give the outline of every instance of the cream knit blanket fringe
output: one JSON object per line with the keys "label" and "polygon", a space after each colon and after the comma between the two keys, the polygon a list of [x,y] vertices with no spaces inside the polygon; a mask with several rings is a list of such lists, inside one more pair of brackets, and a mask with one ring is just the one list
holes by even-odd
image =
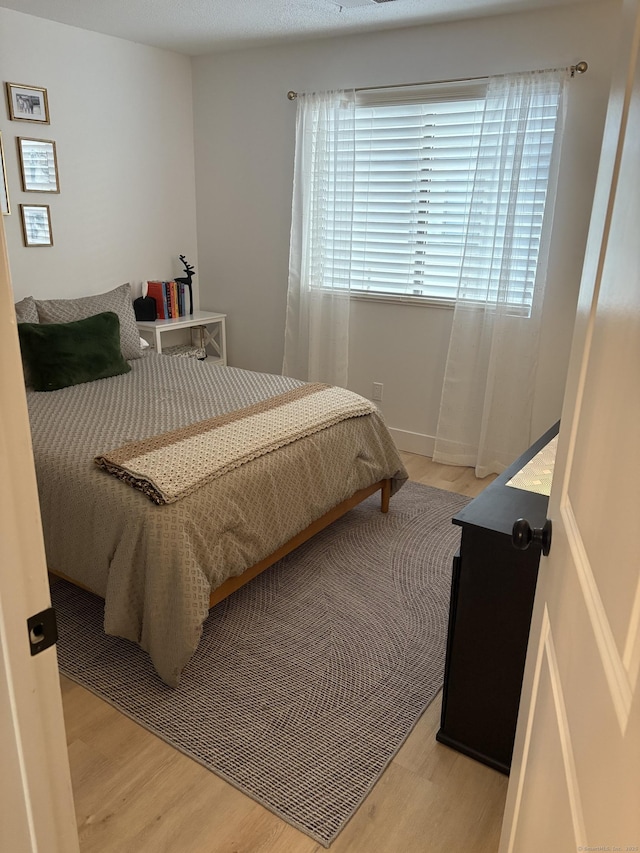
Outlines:
{"label": "cream knit blanket fringe", "polygon": [[343,388],[313,382],[242,409],[123,446],[95,457],[94,463],[145,494],[157,505],[172,503],[196,490],[200,486],[256,458],[344,420],[369,414],[377,410],[368,400]]}

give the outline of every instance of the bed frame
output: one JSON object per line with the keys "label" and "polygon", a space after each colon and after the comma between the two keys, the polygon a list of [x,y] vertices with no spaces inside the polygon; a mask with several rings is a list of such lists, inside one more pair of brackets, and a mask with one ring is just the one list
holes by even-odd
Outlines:
{"label": "bed frame", "polygon": [[[388,513],[391,490],[391,479],[385,479],[375,483],[368,487],[359,490],[350,497],[331,509],[267,557],[250,567],[241,574],[230,578],[214,590],[210,596],[210,609],[302,544],[370,496],[381,490],[381,512]],[[49,574],[56,578],[60,578],[90,592],[92,591],[60,572],[48,568]]]}

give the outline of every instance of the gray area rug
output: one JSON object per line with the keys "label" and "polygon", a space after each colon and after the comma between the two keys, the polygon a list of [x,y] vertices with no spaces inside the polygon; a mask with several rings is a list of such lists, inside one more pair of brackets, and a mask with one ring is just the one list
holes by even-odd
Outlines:
{"label": "gray area rug", "polygon": [[460,530],[450,518],[469,501],[464,496],[408,482],[392,500],[388,515],[379,512],[379,495],[372,497],[212,610],[199,648],[183,674],[179,689],[168,688],[157,676],[144,652],[130,642],[103,635],[103,601],[64,582],[53,584],[52,596],[59,624],[58,654],[60,670],[323,845],[329,846],[365,798],[442,685],[452,558],[459,545]]}

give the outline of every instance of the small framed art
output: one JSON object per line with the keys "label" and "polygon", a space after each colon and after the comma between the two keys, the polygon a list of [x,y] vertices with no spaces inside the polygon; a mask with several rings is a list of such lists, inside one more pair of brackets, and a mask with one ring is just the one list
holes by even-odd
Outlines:
{"label": "small framed art", "polygon": [[47,90],[43,88],[7,82],[6,88],[10,119],[16,121],[28,121],[49,124],[49,113],[47,95]]}
{"label": "small framed art", "polygon": [[23,191],[28,192],[59,192],[57,161],[55,141],[50,140],[34,139],[19,137],[17,139]]}
{"label": "small framed art", "polygon": [[4,215],[10,215],[10,207],[6,174],[3,145],[2,140],[2,134],[0,131],[0,212]]}
{"label": "small framed art", "polygon": [[53,246],[53,240],[49,205],[37,205],[21,204],[20,206],[24,243],[26,247]]}

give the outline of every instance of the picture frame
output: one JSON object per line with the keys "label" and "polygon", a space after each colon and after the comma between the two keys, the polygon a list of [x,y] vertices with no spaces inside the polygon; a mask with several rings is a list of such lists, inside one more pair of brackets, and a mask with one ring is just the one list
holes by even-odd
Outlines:
{"label": "picture frame", "polygon": [[9,113],[9,119],[15,121],[33,122],[50,124],[47,92],[45,88],[14,83],[6,82],[6,89]]}
{"label": "picture frame", "polygon": [[42,205],[20,204],[21,217],[24,243],[25,247],[40,247],[53,246],[53,237],[51,223],[50,209],[49,205]]}
{"label": "picture frame", "polygon": [[9,197],[3,146],[2,138],[2,134],[0,131],[0,212],[4,215],[9,215],[11,211]]}
{"label": "picture frame", "polygon": [[23,192],[49,192],[58,193],[59,189],[56,145],[53,140],[36,139],[17,136],[18,156],[21,174]]}

